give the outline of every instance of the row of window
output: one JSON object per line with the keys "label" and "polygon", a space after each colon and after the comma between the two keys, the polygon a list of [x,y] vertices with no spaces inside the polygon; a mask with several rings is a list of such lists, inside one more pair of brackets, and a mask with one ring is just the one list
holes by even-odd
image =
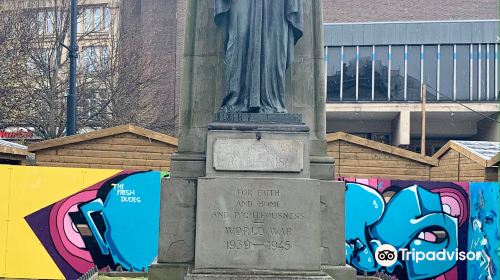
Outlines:
{"label": "row of window", "polygon": [[393,45],[379,46],[327,47],[327,101],[420,101],[422,96],[422,83],[427,84],[427,100],[434,101],[461,100],[459,101],[498,100],[498,44],[474,44],[472,45]]}
{"label": "row of window", "polygon": [[[111,23],[111,19],[110,8],[103,6],[94,6],[92,7],[88,7],[82,8],[83,12],[78,16],[78,26],[77,28],[79,33],[100,32],[105,32],[109,31]],[[42,35],[50,35],[55,33],[57,28],[57,23],[61,21],[61,13],[50,10],[44,10],[38,12],[38,25],[39,27],[38,32]]]}
{"label": "row of window", "polygon": [[82,48],[82,65],[83,69],[87,72],[94,72],[100,69],[105,69],[108,67],[109,59],[109,48],[104,46],[91,46]]}
{"label": "row of window", "polygon": [[[109,61],[110,51],[108,47],[104,46],[85,46],[81,48],[80,57],[80,61],[79,65],[83,71],[91,73],[101,70],[107,69],[109,66]],[[26,62],[28,72],[29,71],[33,71],[44,68],[44,66],[51,62],[49,62],[50,49],[44,49],[33,53],[33,57],[29,57]],[[37,66],[37,61],[40,61],[39,66]]]}

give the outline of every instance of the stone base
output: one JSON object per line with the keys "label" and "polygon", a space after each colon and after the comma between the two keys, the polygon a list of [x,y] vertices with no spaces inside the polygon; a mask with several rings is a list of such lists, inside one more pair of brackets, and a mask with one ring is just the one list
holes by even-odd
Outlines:
{"label": "stone base", "polygon": [[159,241],[158,262],[163,263],[189,263],[194,261],[195,221],[196,189],[197,180],[186,178],[171,178],[162,180],[161,187],[160,220]]}
{"label": "stone base", "polygon": [[313,272],[291,271],[273,271],[251,270],[220,270],[215,269],[211,270],[197,270],[189,271],[184,279],[185,280],[238,280],[242,279],[247,280],[300,280],[304,279],[319,280],[332,280],[333,278],[327,274],[321,271]]}
{"label": "stone base", "polygon": [[148,279],[151,280],[183,280],[189,268],[189,264],[173,264],[157,263],[156,261],[151,264],[149,268]]}
{"label": "stone base", "polygon": [[321,266],[322,271],[309,272],[293,271],[276,271],[254,270],[238,270],[234,269],[230,270],[213,269],[195,270],[188,264],[163,264],[155,262],[150,266],[148,279],[153,280],[237,280],[241,279],[248,280],[298,280],[302,279],[319,280],[349,280],[364,279],[375,280],[380,279],[375,277],[359,276],[356,275],[356,270],[348,265],[344,266]]}
{"label": "stone base", "polygon": [[352,267],[348,265],[344,265],[346,266],[322,266],[322,271],[323,271],[329,275],[334,279],[339,280],[355,280],[357,277],[356,273],[357,274],[356,270]]}
{"label": "stone base", "polygon": [[335,180],[335,159],[332,157],[325,156],[327,157],[310,156],[310,179],[327,180]]}

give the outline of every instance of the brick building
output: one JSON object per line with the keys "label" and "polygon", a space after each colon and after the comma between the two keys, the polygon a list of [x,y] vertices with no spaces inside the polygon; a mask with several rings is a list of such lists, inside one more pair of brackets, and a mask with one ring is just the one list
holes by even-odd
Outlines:
{"label": "brick building", "polygon": [[372,0],[368,1],[358,0],[323,0],[324,23],[363,22],[371,22],[414,21],[437,21],[498,19],[499,6],[499,2],[495,0],[423,0]]}

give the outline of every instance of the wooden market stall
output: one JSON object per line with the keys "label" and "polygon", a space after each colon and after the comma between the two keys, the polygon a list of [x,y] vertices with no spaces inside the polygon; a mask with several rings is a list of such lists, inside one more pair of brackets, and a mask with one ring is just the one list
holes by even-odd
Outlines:
{"label": "wooden market stall", "polygon": [[498,142],[478,141],[450,141],[432,156],[439,161],[439,166],[431,168],[431,180],[440,181],[498,181],[498,168],[500,148]]}
{"label": "wooden market stall", "polygon": [[0,140],[0,164],[24,165],[26,165],[28,161],[28,157],[30,154],[28,151],[27,147],[19,144],[3,140]]}
{"label": "wooden market stall", "polygon": [[342,132],[338,132],[327,135],[328,149],[328,154],[336,159],[336,177],[377,178],[408,180],[429,180],[431,168],[438,165],[438,160],[434,158],[425,156],[403,149],[367,139]]}
{"label": "wooden market stall", "polygon": [[28,151],[36,153],[36,164],[40,166],[74,167],[91,168],[122,169],[139,170],[158,170],[169,171],[170,167],[170,156],[177,151],[178,142],[176,138],[163,134],[132,125],[123,125],[116,127],[94,131],[88,133],[54,139],[33,144],[28,147]]}

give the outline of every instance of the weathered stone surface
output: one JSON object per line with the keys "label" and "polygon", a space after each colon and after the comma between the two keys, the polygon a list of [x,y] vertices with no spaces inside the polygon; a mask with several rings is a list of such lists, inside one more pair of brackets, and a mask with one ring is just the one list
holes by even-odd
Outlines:
{"label": "weathered stone surface", "polygon": [[208,125],[208,130],[223,130],[248,131],[266,131],[295,132],[308,132],[311,130],[308,126],[301,124],[300,125],[294,124],[278,124],[270,123],[272,124],[260,123],[231,123],[215,122]]}
{"label": "weathered stone surface", "polygon": [[273,271],[245,270],[234,269],[230,270],[218,269],[212,269],[210,270],[200,270],[188,271],[185,280],[237,280],[241,279],[248,280],[334,280],[328,274],[322,271],[306,272],[308,271],[281,271],[277,270]]}
{"label": "weathered stone surface", "polygon": [[335,162],[334,158],[330,157],[328,157],[312,156],[310,160],[311,165],[310,166],[310,176],[312,179],[325,180],[334,180],[335,178]]}
{"label": "weathered stone surface", "polygon": [[191,262],[194,260],[195,218],[196,190],[196,179],[189,179],[171,178],[162,180],[160,212],[160,224],[159,243],[158,262],[163,263],[172,263]]}
{"label": "weathered stone surface", "polygon": [[229,123],[266,123],[289,124],[302,124],[302,115],[298,114],[280,113],[274,113],[270,114],[262,113],[229,113],[217,112],[215,116],[214,122]]}
{"label": "weathered stone surface", "polygon": [[205,154],[199,154],[177,153],[172,155],[170,168],[171,178],[196,178],[205,176],[206,162],[205,164],[206,159]]}
{"label": "weathered stone surface", "polygon": [[198,183],[196,247],[195,265],[196,269],[211,268],[270,269],[281,270],[320,270],[320,196],[319,181],[307,179],[232,178],[199,178]]}
{"label": "weathered stone surface", "polygon": [[[321,267],[322,271],[323,271],[329,275],[334,279],[339,280],[359,280],[361,279],[357,278],[357,274],[356,270],[352,267],[348,265],[343,265],[341,266],[323,266]],[[374,280],[376,279],[371,279]]]}
{"label": "weathered stone surface", "polygon": [[[209,130],[207,140],[206,176],[211,177],[225,177],[229,176],[242,177],[269,177],[273,178],[279,176],[290,178],[309,178],[310,174],[310,166],[308,133],[266,131],[258,132],[245,132],[229,130]],[[241,146],[253,146],[249,143],[255,143],[255,149],[251,149],[241,150]],[[285,165],[282,166],[278,165],[273,166],[273,161],[282,161],[286,159]],[[283,146],[292,146],[298,148],[294,150],[289,148],[280,149],[281,143],[287,143]],[[224,153],[227,147],[228,153],[226,157]],[[268,149],[268,151],[262,152],[263,149]],[[264,145],[258,143],[270,143]],[[255,153],[260,154],[257,158]],[[276,153],[269,153],[274,150]],[[226,160],[230,162],[222,162]],[[300,159],[302,163],[298,162]]]}
{"label": "weathered stone surface", "polygon": [[345,205],[344,201],[345,195],[345,182],[327,181],[320,181],[320,190],[321,194],[320,198],[321,202],[321,246],[322,264],[332,266],[339,266],[343,267],[346,265],[345,256]]}
{"label": "weathered stone surface", "polygon": [[186,273],[189,268],[189,265],[183,264],[171,264],[159,263],[155,261],[150,265],[148,275],[148,280],[184,280]]}
{"label": "weathered stone surface", "polygon": [[304,168],[303,163],[304,142],[299,140],[242,139],[216,139],[213,145],[213,166],[215,170],[238,171],[251,171],[274,172],[299,172]]}

